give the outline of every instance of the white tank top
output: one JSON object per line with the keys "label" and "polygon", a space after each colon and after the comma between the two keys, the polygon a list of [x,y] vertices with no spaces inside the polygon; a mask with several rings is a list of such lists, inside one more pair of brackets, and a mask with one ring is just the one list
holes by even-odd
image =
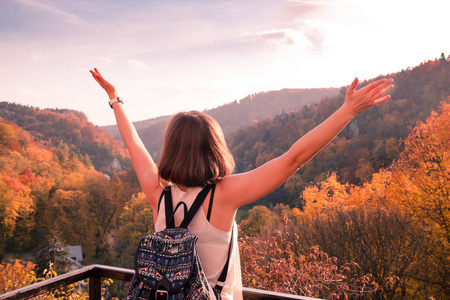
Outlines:
{"label": "white tank top", "polygon": [[[209,223],[202,208],[200,208],[187,228],[195,235],[198,236],[196,247],[199,256],[205,273],[212,287],[214,287],[225,265],[229,249],[229,245],[231,237],[231,231],[227,232],[217,229]],[[228,271],[225,284],[221,293],[222,299],[230,299],[239,300],[243,299],[242,292],[241,270],[237,238],[238,232],[236,223],[234,221],[233,228],[234,231]],[[200,187],[190,188],[185,192],[180,189],[174,184],[171,188],[172,194],[173,208],[182,201],[190,208],[198,194],[203,189]],[[160,205],[159,213],[155,224],[155,231],[160,231],[166,228],[164,199]],[[182,209],[178,209],[175,214],[175,225],[179,226],[184,217],[184,213]],[[214,211],[214,203],[212,209]]]}

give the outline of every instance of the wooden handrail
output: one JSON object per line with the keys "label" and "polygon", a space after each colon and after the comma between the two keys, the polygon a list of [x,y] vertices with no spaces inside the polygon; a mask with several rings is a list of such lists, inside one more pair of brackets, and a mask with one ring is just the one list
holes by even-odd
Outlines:
{"label": "wooden handrail", "polygon": [[[90,299],[97,300],[101,300],[101,286],[102,278],[108,278],[130,282],[134,274],[134,270],[100,265],[90,265],[74,271],[64,274],[15,290],[0,295],[0,300],[11,300],[28,299],[40,295],[85,279],[89,278],[89,295]],[[255,289],[247,288],[243,288],[244,300],[272,300],[276,299],[287,300],[318,300],[317,298],[313,298],[286,294]]]}

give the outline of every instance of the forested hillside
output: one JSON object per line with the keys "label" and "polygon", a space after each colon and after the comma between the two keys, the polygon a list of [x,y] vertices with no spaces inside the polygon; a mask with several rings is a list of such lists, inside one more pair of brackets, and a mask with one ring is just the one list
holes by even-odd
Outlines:
{"label": "forested hillside", "polygon": [[84,113],[72,110],[64,109],[42,109],[5,102],[0,102],[0,117],[7,121],[13,122],[33,135],[34,139],[43,141],[47,145],[58,147],[65,146],[66,150],[82,156],[91,161],[95,168],[97,170],[112,176],[116,172],[121,170],[131,168],[131,163],[128,154],[122,143],[116,140],[108,133],[88,121]]}
{"label": "forested hillside", "polygon": [[139,191],[133,171],[117,173],[110,180],[102,173],[94,169],[88,155],[78,154],[62,141],[53,146],[42,135],[36,136],[12,123],[0,118],[0,261],[8,253],[22,253],[46,247],[51,241],[56,239],[76,244],[81,244],[87,261],[92,260],[103,246],[110,229],[115,223],[118,215],[131,195]]}
{"label": "forested hillside", "polygon": [[248,218],[240,223],[241,235],[241,256],[243,271],[244,285],[254,287],[329,299],[362,299],[447,299],[450,294],[449,278],[450,274],[450,173],[450,97],[424,122],[419,122],[405,139],[403,149],[394,163],[388,168],[383,168],[362,185],[355,185],[339,182],[336,172],[309,186],[302,192],[305,203],[303,211],[279,203],[271,210],[264,206],[256,206],[250,210]]}
{"label": "forested hillside", "polygon": [[[396,88],[392,94],[392,99],[359,115],[320,153],[276,191],[262,200],[259,204],[272,205],[281,202],[301,208],[301,192],[308,184],[324,179],[329,172],[335,172],[341,182],[360,184],[370,179],[373,173],[384,167],[389,166],[397,157],[403,146],[402,140],[405,138],[417,121],[423,120],[434,110],[438,110],[440,103],[450,95],[450,62],[444,59],[421,63],[418,67],[387,75],[394,78]],[[315,104],[307,105],[295,111],[287,112],[259,122],[254,122],[252,126],[240,130],[229,143],[237,164],[237,171],[242,172],[256,167],[288,150],[295,141],[328,117],[343,103],[346,88],[342,88],[338,97],[324,99]]]}
{"label": "forested hillside", "polygon": [[[228,140],[232,138],[239,128],[250,126],[254,120],[259,121],[274,116],[283,112],[291,111],[300,108],[305,105],[316,102],[325,97],[329,97],[337,95],[340,90],[336,88],[323,88],[319,89],[285,89],[278,91],[261,92],[250,95],[238,101],[232,102],[204,112],[215,118],[221,126]],[[170,116],[165,116],[143,121],[135,122],[135,126],[146,147],[154,158],[158,158],[162,143],[163,130]],[[120,140],[121,138],[116,125],[101,127]]]}

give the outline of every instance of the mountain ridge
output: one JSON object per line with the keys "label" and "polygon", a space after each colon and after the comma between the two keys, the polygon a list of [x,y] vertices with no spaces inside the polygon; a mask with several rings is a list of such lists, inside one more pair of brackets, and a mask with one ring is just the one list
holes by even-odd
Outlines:
{"label": "mountain ridge", "polygon": [[[340,90],[336,88],[286,89],[251,94],[238,101],[236,100],[211,109],[203,111],[213,117],[221,126],[227,139],[231,139],[234,134],[242,127],[250,126],[254,120],[259,121],[274,116],[285,111],[289,111],[297,109],[307,104],[311,104],[325,97],[329,97],[337,95]],[[157,160],[162,144],[162,137],[165,126],[171,116],[160,116],[160,117],[134,122],[137,131],[146,147],[153,157]],[[121,140],[120,134],[116,125],[110,125],[100,127],[113,135],[117,139]]]}

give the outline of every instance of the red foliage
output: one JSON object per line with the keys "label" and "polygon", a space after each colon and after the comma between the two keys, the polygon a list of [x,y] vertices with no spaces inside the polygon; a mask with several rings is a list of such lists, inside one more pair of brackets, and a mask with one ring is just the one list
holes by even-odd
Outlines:
{"label": "red foliage", "polygon": [[31,185],[36,184],[37,181],[30,168],[26,167],[19,173],[19,178],[22,183],[27,185]]}
{"label": "red foliage", "polygon": [[373,281],[371,274],[359,276],[360,268],[356,263],[348,263],[338,268],[337,258],[329,256],[317,246],[312,247],[308,253],[302,254],[297,253],[299,238],[286,225],[283,230],[275,230],[270,238],[264,240],[248,237],[241,238],[240,250],[243,281],[244,286],[298,295],[335,299],[366,296],[379,290],[379,286]]}
{"label": "red foliage", "polygon": [[3,178],[4,181],[8,186],[11,190],[20,191],[21,191],[24,189],[24,185],[16,178],[14,178],[4,175]]}

